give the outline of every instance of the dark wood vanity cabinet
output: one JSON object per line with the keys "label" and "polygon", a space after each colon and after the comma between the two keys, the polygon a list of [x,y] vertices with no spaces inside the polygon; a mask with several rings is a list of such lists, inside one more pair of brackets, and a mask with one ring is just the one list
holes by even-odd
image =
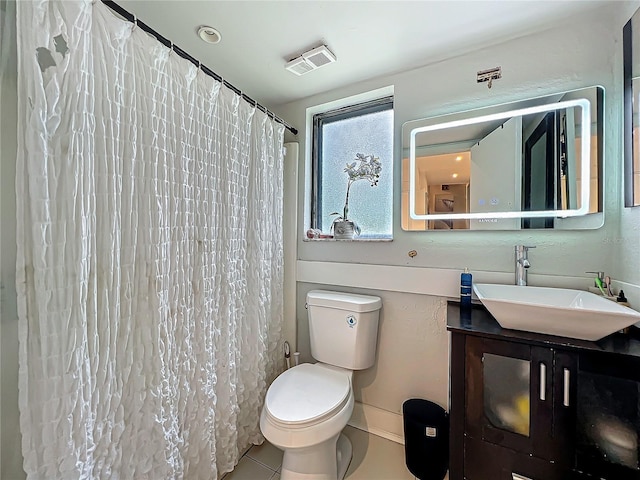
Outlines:
{"label": "dark wood vanity cabinet", "polygon": [[639,449],[640,411],[640,342],[624,335],[615,335],[597,343],[501,329],[495,321],[480,305],[462,313],[453,301],[448,308],[448,327],[451,332],[451,425],[450,480],[579,480],[596,479],[617,480],[640,479]]}

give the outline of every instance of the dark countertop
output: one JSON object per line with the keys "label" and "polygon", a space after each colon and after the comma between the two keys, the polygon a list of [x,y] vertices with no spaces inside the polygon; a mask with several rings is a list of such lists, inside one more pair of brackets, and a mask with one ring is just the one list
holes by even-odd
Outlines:
{"label": "dark countertop", "polygon": [[508,329],[503,329],[482,304],[472,304],[471,309],[461,309],[459,301],[448,301],[447,312],[447,329],[452,332],[484,337],[513,341],[549,347],[561,347],[567,349],[587,350],[612,353],[630,356],[640,357],[640,329],[632,326],[629,334],[615,333],[596,342]]}

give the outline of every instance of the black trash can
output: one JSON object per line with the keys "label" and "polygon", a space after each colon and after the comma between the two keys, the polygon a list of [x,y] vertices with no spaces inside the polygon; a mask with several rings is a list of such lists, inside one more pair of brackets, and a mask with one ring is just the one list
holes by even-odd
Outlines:
{"label": "black trash can", "polygon": [[430,401],[422,399],[411,399],[404,402],[403,409],[406,465],[410,472],[420,480],[442,480],[445,476],[448,469],[449,459],[449,415],[442,407]]}

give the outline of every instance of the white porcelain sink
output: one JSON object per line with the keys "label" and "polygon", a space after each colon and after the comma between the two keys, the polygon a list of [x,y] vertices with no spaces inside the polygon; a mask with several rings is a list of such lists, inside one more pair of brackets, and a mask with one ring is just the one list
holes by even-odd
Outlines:
{"label": "white porcelain sink", "polygon": [[477,296],[502,327],[507,328],[594,341],[640,321],[640,313],[600,296],[584,291],[558,288],[489,284],[474,284],[474,290]]}

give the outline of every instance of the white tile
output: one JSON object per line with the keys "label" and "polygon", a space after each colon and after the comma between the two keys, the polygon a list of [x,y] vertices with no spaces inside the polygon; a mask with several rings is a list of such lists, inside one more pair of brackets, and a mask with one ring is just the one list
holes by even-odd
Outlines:
{"label": "white tile", "polygon": [[246,455],[251,458],[275,471],[280,469],[284,452],[266,441],[261,445],[253,446],[247,453]]}
{"label": "white tile", "polygon": [[[344,480],[417,480],[406,468],[404,457],[404,449],[402,445],[349,426],[343,431],[351,441],[353,448],[353,458]],[[225,476],[223,480],[280,480],[280,474],[282,454],[280,450],[265,442],[262,446],[255,446],[250,449],[233,471]]]}
{"label": "white tile", "polygon": [[404,453],[404,446],[400,444],[349,426],[343,431],[350,440],[353,447],[353,457],[346,475],[345,480],[414,480],[414,476],[410,473],[406,467]]}
{"label": "white tile", "polygon": [[225,480],[269,480],[274,476],[274,471],[257,462],[245,455],[240,461],[233,471],[223,478]]}

